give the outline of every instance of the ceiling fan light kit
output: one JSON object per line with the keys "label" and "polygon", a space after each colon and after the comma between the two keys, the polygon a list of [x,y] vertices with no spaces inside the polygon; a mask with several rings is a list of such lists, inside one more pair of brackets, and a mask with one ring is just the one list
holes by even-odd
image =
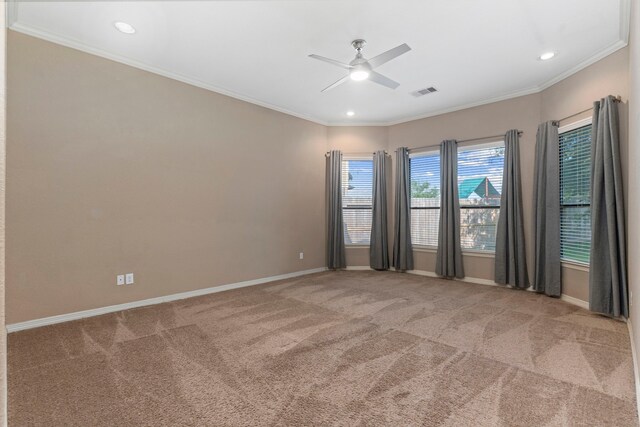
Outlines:
{"label": "ceiling fan light kit", "polygon": [[379,55],[369,60],[363,56],[362,50],[367,41],[360,39],[352,40],[352,45],[357,52],[355,57],[348,65],[339,61],[313,54],[309,55],[309,57],[334,65],[346,70],[350,73],[322,90],[324,92],[334,88],[346,82],[350,79],[354,81],[359,81],[368,80],[392,89],[396,89],[400,84],[381,74],[374,71],[375,68],[411,50],[407,44],[402,44]]}
{"label": "ceiling fan light kit", "polygon": [[365,80],[369,77],[370,73],[368,70],[364,69],[358,69],[354,68],[350,73],[350,78],[355,81],[360,81]]}

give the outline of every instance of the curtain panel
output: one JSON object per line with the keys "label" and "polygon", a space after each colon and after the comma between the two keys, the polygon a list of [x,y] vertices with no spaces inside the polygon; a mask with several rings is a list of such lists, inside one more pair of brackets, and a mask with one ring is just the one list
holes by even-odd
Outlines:
{"label": "curtain panel", "polygon": [[562,291],[560,249],[560,199],[559,176],[559,145],[558,128],[555,122],[549,121],[539,125],[536,138],[536,150],[534,170],[534,185],[533,194],[534,216],[534,274],[533,287],[535,291],[551,296],[559,297]]}
{"label": "curtain panel", "polygon": [[612,95],[594,103],[592,126],[591,215],[591,232],[592,236],[590,257],[589,292],[590,309],[607,315],[628,317],[627,270],[625,226],[622,177],[619,144],[619,126],[618,105]]}
{"label": "curtain panel", "polygon": [[372,211],[372,225],[370,239],[370,268],[377,270],[389,270],[387,217],[387,181],[386,176],[387,166],[387,156],[384,151],[377,151],[373,156],[373,188]]}
{"label": "curtain panel", "polygon": [[441,143],[440,151],[441,179],[441,198],[438,243],[435,272],[439,276],[449,278],[464,278],[464,273],[460,237],[460,214],[457,175],[457,140],[446,140]]}
{"label": "curtain panel", "polygon": [[502,284],[510,284],[517,288],[529,288],[529,280],[527,268],[523,214],[519,146],[519,130],[509,130],[505,136],[505,150],[500,213],[497,226],[495,260],[495,282]]}
{"label": "curtain panel", "polygon": [[326,195],[327,217],[327,240],[326,257],[327,267],[332,270],[346,268],[346,263],[344,237],[344,228],[342,212],[342,178],[341,174],[342,158],[342,153],[336,150],[332,150],[327,158]]}
{"label": "curtain panel", "polygon": [[396,270],[401,271],[414,270],[414,265],[410,226],[411,214],[411,198],[410,161],[408,148],[404,147],[400,147],[396,153],[395,205],[394,206],[394,234],[393,257],[393,265]]}

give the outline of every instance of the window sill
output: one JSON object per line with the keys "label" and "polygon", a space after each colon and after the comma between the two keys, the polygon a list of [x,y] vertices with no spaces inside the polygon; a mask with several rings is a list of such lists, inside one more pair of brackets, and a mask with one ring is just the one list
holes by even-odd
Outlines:
{"label": "window sill", "polygon": [[[463,250],[461,255],[465,256],[485,258],[495,258],[495,252],[485,251]],[[421,246],[413,245],[413,251],[416,252],[432,253],[435,254],[437,253],[437,247]]]}
{"label": "window sill", "polygon": [[463,256],[470,256],[484,258],[495,258],[495,252],[493,251],[471,250],[463,250],[462,252]]}
{"label": "window sill", "polygon": [[345,244],[345,248],[348,249],[369,249],[370,245],[358,244]]}
{"label": "window sill", "polygon": [[435,253],[433,254],[437,253],[437,249],[436,247],[424,246],[413,245],[412,248],[414,252],[418,252]]}
{"label": "window sill", "polygon": [[589,270],[589,266],[588,264],[570,261],[561,261],[561,264],[562,268],[566,268],[579,271],[587,272],[591,271]]}

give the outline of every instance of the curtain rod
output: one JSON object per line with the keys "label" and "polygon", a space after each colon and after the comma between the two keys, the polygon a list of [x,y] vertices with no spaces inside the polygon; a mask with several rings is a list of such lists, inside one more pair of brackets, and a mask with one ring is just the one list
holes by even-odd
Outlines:
{"label": "curtain rod", "polygon": [[[559,123],[563,121],[593,110],[593,105],[592,107],[570,115],[565,117],[558,120],[553,121],[554,125],[559,126]],[[623,101],[620,95],[618,95],[618,96],[614,98],[614,101],[619,103]]]}
{"label": "curtain rod", "polygon": [[[343,155],[350,156],[366,156],[376,154],[376,152],[372,152],[374,153],[342,153]],[[330,151],[329,151],[325,153],[325,157],[328,157],[330,153]],[[384,149],[384,154],[387,155],[389,155],[387,151],[385,150]]]}
{"label": "curtain rod", "polygon": [[[501,135],[494,135],[482,137],[468,139],[462,140],[458,140],[457,143],[466,143],[484,140],[497,138],[506,136],[503,134],[499,134]],[[441,144],[433,144],[435,145],[423,146],[419,147],[411,148],[408,150],[409,152],[416,151],[424,150],[429,148],[433,148],[440,147]],[[518,134],[521,135],[525,132],[521,130],[518,130]]]}

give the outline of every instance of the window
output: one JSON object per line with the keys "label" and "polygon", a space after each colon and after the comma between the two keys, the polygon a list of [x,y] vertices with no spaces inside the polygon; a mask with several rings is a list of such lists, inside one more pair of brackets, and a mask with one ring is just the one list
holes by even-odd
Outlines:
{"label": "window", "polygon": [[370,236],[372,223],[373,163],[373,159],[343,159],[342,164],[342,207],[344,227],[344,237],[346,245],[368,245],[370,242]]}
{"label": "window", "polygon": [[591,238],[590,186],[591,178],[591,124],[584,125],[582,121],[583,126],[579,127],[574,126],[562,128],[559,138],[560,196],[561,260],[582,263],[589,263]]}
{"label": "window", "polygon": [[500,142],[466,147],[459,147],[458,152],[458,184],[460,208],[460,236],[462,249],[486,251],[495,251],[496,231],[500,208],[500,203],[504,162],[504,143]]}
{"label": "window", "polygon": [[412,244],[418,246],[428,246],[437,247],[440,209],[440,160],[439,151],[434,152],[422,153],[410,156],[411,198],[411,234]]}

